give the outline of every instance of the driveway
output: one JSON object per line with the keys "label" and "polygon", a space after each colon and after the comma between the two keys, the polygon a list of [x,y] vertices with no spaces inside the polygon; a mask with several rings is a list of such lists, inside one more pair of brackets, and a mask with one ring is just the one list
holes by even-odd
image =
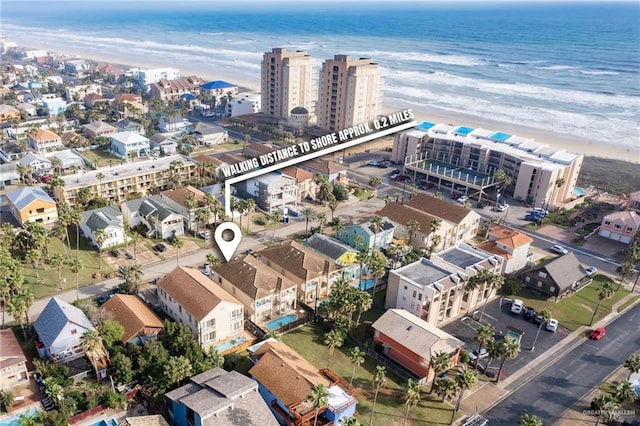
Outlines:
{"label": "driveway", "polygon": [[[556,333],[548,332],[543,328],[540,332],[534,351],[530,351],[539,325],[526,320],[520,315],[514,315],[510,314],[511,304],[510,299],[500,298],[488,303],[482,318],[482,324],[475,320],[468,317],[464,317],[440,328],[463,341],[465,350],[469,352],[478,348],[474,340],[477,329],[482,325],[491,324],[496,332],[504,335],[508,334],[508,325],[524,332],[521,338],[521,353],[514,359],[505,361],[501,379],[508,377],[527,365],[533,360],[558,343],[569,335],[569,331],[560,324]],[[493,360],[489,369],[496,372],[500,364],[499,360]],[[483,306],[479,304],[475,318],[477,319]]]}
{"label": "driveway", "polygon": [[615,256],[619,250],[624,249],[629,247],[629,245],[623,243],[599,236],[600,235],[595,234],[585,241],[585,242],[581,247],[586,250],[590,250],[596,253],[611,257]]}

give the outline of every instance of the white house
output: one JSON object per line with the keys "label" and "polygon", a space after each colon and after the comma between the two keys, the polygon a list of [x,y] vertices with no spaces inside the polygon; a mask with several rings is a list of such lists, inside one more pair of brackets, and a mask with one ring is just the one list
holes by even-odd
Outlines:
{"label": "white house", "polygon": [[148,231],[147,235],[151,237],[154,233],[162,238],[167,238],[176,235],[184,235],[184,222],[188,219],[180,214],[173,208],[163,201],[160,196],[153,196],[151,197],[127,201],[121,204],[123,218],[133,227],[143,224],[147,227]]}
{"label": "white house", "polygon": [[298,204],[300,200],[295,179],[279,172],[274,172],[247,180],[238,184],[240,194],[254,198],[259,208],[269,212],[279,209],[282,210],[285,206]]}
{"label": "white house", "polygon": [[35,132],[27,134],[27,139],[29,147],[40,154],[64,148],[63,147],[61,137],[55,133],[47,129],[40,129]]}
{"label": "white house", "polygon": [[[121,211],[116,207],[112,206],[108,206],[102,208],[81,212],[82,221],[80,225],[80,229],[85,237],[95,246],[102,250],[111,247],[118,246],[125,243],[125,232],[123,224],[123,217]],[[95,232],[102,229],[106,234],[106,238],[100,247],[95,239]]]}
{"label": "white house", "polygon": [[165,115],[161,116],[159,120],[158,128],[161,133],[176,133],[183,132],[187,126],[191,124],[188,120],[184,119],[180,114],[175,114],[169,116]]}
{"label": "white house", "polygon": [[476,249],[501,256],[504,260],[502,274],[510,274],[526,267],[531,259],[533,252],[529,251],[533,239],[527,235],[505,226],[496,224],[490,227],[487,241],[474,246]]}
{"label": "white house", "polygon": [[261,95],[257,94],[246,94],[241,97],[232,99],[226,103],[226,116],[232,117],[256,113],[260,112],[261,108]]}
{"label": "white house", "polygon": [[242,303],[208,278],[198,270],[184,267],[178,267],[157,282],[157,294],[161,309],[174,320],[184,324],[190,328],[203,349],[207,350],[218,342],[243,333],[244,325],[244,307]]}
{"label": "white house", "polygon": [[138,157],[143,156],[148,156],[150,149],[149,139],[135,132],[129,131],[118,133],[110,136],[111,144],[111,151],[116,155],[123,158],[127,158],[130,153],[135,153]]}
{"label": "white house", "polygon": [[165,155],[172,155],[176,153],[177,149],[177,143],[173,136],[158,133],[153,135],[149,138],[151,150],[156,153],[161,153]]}
{"label": "white house", "polygon": [[25,167],[31,167],[32,171],[36,172],[41,171],[50,170],[52,167],[52,162],[46,158],[42,156],[36,154],[32,152],[29,152],[19,160],[18,164]]}

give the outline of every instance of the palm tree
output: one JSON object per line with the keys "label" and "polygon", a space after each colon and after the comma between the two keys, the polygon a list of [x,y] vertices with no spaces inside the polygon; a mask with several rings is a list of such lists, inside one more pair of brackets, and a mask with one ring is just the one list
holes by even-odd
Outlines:
{"label": "palm tree", "polygon": [[389,194],[385,194],[387,195],[384,195],[383,200],[386,206],[390,201],[391,203],[392,198]]}
{"label": "palm tree", "polygon": [[507,359],[513,359],[519,354],[521,349],[520,344],[515,338],[511,337],[506,337],[500,341],[501,347],[502,345],[501,352],[502,360],[500,366],[496,379],[496,383],[499,381],[504,364]]}
{"label": "palm tree", "polygon": [[39,259],[40,259],[41,255],[41,254],[38,250],[34,249],[29,249],[25,254],[25,259],[30,262],[33,268],[36,275],[36,277],[38,281],[40,280],[39,273],[37,268]]}
{"label": "palm tree", "polygon": [[64,266],[64,257],[62,254],[58,253],[54,253],[50,259],[49,260],[49,261],[53,267],[57,269],[60,289],[62,290],[63,286],[62,279],[62,270]]}
{"label": "palm tree", "polygon": [[484,369],[486,375],[488,371],[489,366],[494,359],[499,359],[502,355],[503,346],[499,340],[492,339],[488,341],[486,346],[488,355],[487,362]]}
{"label": "palm tree", "polygon": [[536,416],[525,413],[521,417],[519,423],[522,426],[542,426],[543,422]]}
{"label": "palm tree", "polygon": [[344,230],[344,225],[340,217],[333,219],[333,229],[335,233],[335,238],[339,239],[340,235]]}
{"label": "palm tree", "polygon": [[188,229],[191,230],[192,226],[191,222],[192,212],[198,205],[198,203],[194,195],[193,194],[189,194],[186,198],[185,196],[184,204],[185,206],[188,210]]}
{"label": "palm tree", "polygon": [[342,346],[344,342],[344,338],[342,334],[336,330],[332,330],[326,334],[325,337],[324,343],[327,345],[328,351],[327,368],[329,368],[331,356],[332,356],[336,348],[338,348]]}
{"label": "palm tree", "polygon": [[372,308],[373,303],[373,299],[369,292],[361,290],[355,293],[354,303],[355,307],[355,311],[358,313],[355,324],[355,329],[357,329],[360,323],[362,313],[367,311]]}
{"label": "palm tree", "polygon": [[374,240],[373,245],[374,249],[376,247],[376,243],[377,235],[381,230],[384,222],[383,218],[377,215],[372,218],[370,222],[370,226],[374,233]]}
{"label": "palm tree", "polygon": [[345,417],[340,420],[340,426],[362,426],[362,424],[354,417]]}
{"label": "palm tree", "polygon": [[434,194],[434,198],[441,200],[443,199],[443,195],[441,191],[440,193],[439,191]]}
{"label": "palm tree", "polygon": [[[63,243],[67,243],[63,247],[65,252],[67,252],[67,244],[68,244],[67,237],[68,237],[67,233],[67,229],[60,223],[58,223],[51,229],[50,234],[53,237],[60,239]],[[71,254],[70,249],[67,253]]]}
{"label": "palm tree", "polygon": [[535,348],[535,345],[541,329],[543,325],[547,323],[551,318],[551,314],[549,310],[545,309],[543,309],[539,312],[539,316],[540,315],[542,320],[538,328],[532,345],[531,350],[532,352]]}
{"label": "palm tree", "polygon": [[456,405],[453,413],[453,417],[458,410],[465,390],[469,389],[476,383],[477,379],[475,371],[470,369],[465,365],[464,365],[459,368],[455,378],[455,382],[458,387],[460,391]]}
{"label": "palm tree", "polygon": [[351,360],[352,366],[353,366],[352,373],[350,380],[350,384],[351,386],[355,375],[356,369],[358,367],[365,361],[365,353],[357,346],[350,351],[349,356]]}
{"label": "palm tree", "polygon": [[475,362],[475,368],[477,369],[479,364],[480,356],[483,347],[485,347],[489,341],[493,339],[494,332],[494,328],[490,325],[485,325],[480,327],[476,330],[476,334],[474,337],[475,342],[479,345],[477,352],[477,356]]}
{"label": "palm tree", "polygon": [[184,242],[180,238],[176,237],[175,236],[171,244],[176,248],[176,265],[179,266],[179,250],[184,247]]}
{"label": "palm tree", "polygon": [[409,239],[408,243],[411,247],[413,238],[414,237],[416,232],[420,231],[420,224],[416,220],[412,219],[408,221],[407,220],[406,226],[409,233]]}
{"label": "palm tree", "polygon": [[379,391],[382,387],[386,385],[386,367],[377,365],[376,367],[376,371],[373,377],[372,382],[375,389],[374,398],[370,417],[369,426],[372,426],[375,412],[375,408]]}
{"label": "palm tree", "polygon": [[564,178],[558,178],[557,180],[556,178],[555,184],[558,191],[563,186],[566,181]]}
{"label": "palm tree", "polygon": [[198,233],[199,231],[198,223],[204,223],[206,228],[206,225],[209,221],[211,219],[212,213],[208,208],[201,208],[197,210],[196,210],[195,214],[196,224],[196,233]]}
{"label": "palm tree", "polygon": [[157,213],[155,213],[148,216],[148,220],[149,224],[151,227],[155,238],[157,239],[158,237],[158,229],[159,217]]}
{"label": "palm tree", "polygon": [[107,238],[107,235],[104,229],[99,229],[93,232],[93,239],[97,245],[98,246],[99,260],[99,269],[103,268],[102,267],[102,246]]}
{"label": "palm tree", "polygon": [[320,213],[318,214],[317,214],[316,218],[319,222],[319,230],[320,234],[323,234],[323,227],[327,220],[326,215],[326,213]]}
{"label": "palm tree", "polygon": [[629,402],[633,402],[637,397],[633,384],[627,380],[622,381],[614,381],[612,384],[612,391],[611,393],[614,399],[617,403],[622,404]]}
{"label": "palm tree", "polygon": [[436,380],[440,374],[448,370],[450,366],[451,361],[449,353],[443,351],[439,351],[434,354],[430,361],[430,368],[433,370],[434,374],[431,387],[429,392],[431,393],[434,389],[435,383],[436,385]]}
{"label": "palm tree", "polygon": [[448,378],[443,378],[445,379],[440,380],[436,383],[434,388],[432,389],[438,396],[442,398],[442,402],[454,396],[458,388],[456,384],[452,379]]}
{"label": "palm tree", "polygon": [[71,225],[75,225],[76,231],[76,257],[80,256],[79,255],[79,227],[82,222],[82,217],[79,211],[75,208],[71,208],[68,213],[69,223]]}
{"label": "palm tree", "polygon": [[616,291],[620,290],[621,286],[624,281],[625,277],[632,275],[635,271],[635,267],[633,262],[630,260],[626,261],[620,265],[620,280],[616,289]]}
{"label": "palm tree", "polygon": [[334,215],[339,205],[339,203],[337,199],[332,195],[329,200],[328,205],[329,208],[331,212],[331,219],[335,224],[335,220]]}
{"label": "palm tree", "polygon": [[25,320],[25,316],[28,310],[27,306],[22,299],[13,295],[9,300],[6,306],[7,312],[20,324],[25,340],[27,340],[27,337],[24,325]]}
{"label": "palm tree", "polygon": [[251,138],[251,135],[245,133],[244,135],[243,133],[243,140],[242,151],[242,155],[244,155],[246,145],[250,142]]}
{"label": "palm tree", "polygon": [[206,256],[206,259],[210,266],[214,266],[220,263],[220,259],[212,253],[208,253]]}
{"label": "palm tree", "polygon": [[589,325],[591,326],[595,319],[602,301],[609,299],[614,295],[615,291],[613,287],[613,282],[607,281],[602,283],[599,289],[598,298],[598,303],[595,309]]}
{"label": "palm tree", "polygon": [[79,272],[82,268],[82,263],[77,257],[73,257],[70,261],[70,268],[71,272],[75,274],[76,290],[76,300],[79,300]]}
{"label": "palm tree", "polygon": [[319,410],[323,407],[327,405],[328,401],[329,393],[324,384],[320,383],[313,386],[309,399],[315,409],[314,426],[316,426],[319,413]]}
{"label": "palm tree", "polygon": [[305,236],[308,235],[308,229],[309,221],[313,219],[315,217],[316,213],[313,209],[309,207],[305,207],[301,212],[302,215],[305,219],[305,224],[306,222],[305,229]]}
{"label": "palm tree", "polygon": [[635,374],[640,372],[640,353],[637,353],[633,354],[624,361],[624,367],[629,370],[628,380],[629,379],[630,379],[632,374]]}
{"label": "palm tree", "polygon": [[420,393],[421,387],[420,383],[416,380],[410,379],[408,381],[408,387],[405,396],[405,405],[407,406],[403,422],[403,426],[405,425],[409,415],[410,408],[416,405],[420,402],[421,397]]}
{"label": "palm tree", "polygon": [[87,330],[80,338],[80,345],[85,354],[89,359],[94,367],[98,361],[107,355],[103,340],[98,331],[96,330]]}
{"label": "palm tree", "polygon": [[250,198],[245,201],[245,212],[246,212],[248,216],[247,221],[247,229],[249,232],[250,228],[250,222],[251,222],[250,218],[250,214],[255,211],[256,207],[256,203],[254,199]]}
{"label": "palm tree", "polygon": [[501,274],[491,271],[487,269],[481,269],[479,272],[469,278],[469,282],[474,282],[478,287],[483,285],[485,293],[488,289],[488,293],[485,298],[485,302],[481,311],[478,321],[481,321],[485,309],[489,299],[490,294],[493,289],[500,288],[504,282],[504,278]]}
{"label": "palm tree", "polygon": [[272,235],[271,242],[273,242],[278,223],[282,222],[283,217],[282,213],[278,210],[274,210],[274,211],[270,213],[269,218],[274,224],[274,226]]}

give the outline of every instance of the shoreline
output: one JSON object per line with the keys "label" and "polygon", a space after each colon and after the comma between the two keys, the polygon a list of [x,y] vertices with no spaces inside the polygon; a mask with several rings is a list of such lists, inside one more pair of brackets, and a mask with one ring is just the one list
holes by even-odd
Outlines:
{"label": "shoreline", "polygon": [[[505,132],[536,141],[567,152],[605,159],[613,159],[640,164],[640,143],[636,148],[625,145],[585,139],[577,136],[559,133],[553,131],[508,123],[464,113],[439,109],[428,105],[412,105],[399,102],[384,102],[383,107],[383,113],[387,114],[410,108],[412,109],[418,121],[428,121],[438,123],[448,123]],[[71,57],[76,57],[90,60],[103,64],[111,64],[127,68],[147,68],[176,67],[180,69],[181,76],[197,75],[206,80],[225,80],[251,92],[260,93],[260,83],[259,76],[254,80],[221,73],[196,67],[180,64],[170,64],[170,57],[163,63],[145,60],[141,58],[135,59],[112,54],[106,55],[89,52],[76,48],[63,53],[53,44],[46,43],[40,46],[33,46],[17,38],[16,43],[22,47],[37,49],[44,49],[51,53]]]}

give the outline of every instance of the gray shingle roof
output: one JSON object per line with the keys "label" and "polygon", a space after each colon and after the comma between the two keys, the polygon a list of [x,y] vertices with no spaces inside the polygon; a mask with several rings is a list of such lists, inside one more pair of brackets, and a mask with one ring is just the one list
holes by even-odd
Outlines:
{"label": "gray shingle roof", "polygon": [[94,329],[93,325],[83,312],[79,309],[53,296],[49,301],[45,308],[33,325],[41,341],[47,347],[51,347],[68,322],[76,324],[85,329]]}
{"label": "gray shingle roof", "polygon": [[116,207],[112,206],[107,206],[107,207],[86,211],[81,213],[82,219],[91,230],[95,231],[99,229],[105,229],[109,226],[123,227],[121,211]]}
{"label": "gray shingle roof", "polygon": [[558,257],[549,261],[549,263],[544,264],[544,267],[555,282],[559,288],[563,290],[572,286],[576,282],[584,278],[585,275],[581,268],[580,263],[573,252],[568,253]]}
{"label": "gray shingle roof", "polygon": [[55,202],[45,191],[40,188],[36,187],[23,187],[7,193],[6,195],[10,202],[15,206],[17,210],[21,210],[28,206],[31,203],[37,200],[41,200],[47,202],[55,204]]}
{"label": "gray shingle roof", "polygon": [[348,252],[357,252],[353,248],[345,244],[340,241],[326,235],[316,233],[305,240],[305,245],[330,258],[335,261]]}
{"label": "gray shingle roof", "polygon": [[18,163],[23,166],[27,166],[32,164],[32,163],[36,161],[47,162],[51,164],[51,161],[46,158],[42,156],[37,155],[32,152],[29,152],[19,160]]}

